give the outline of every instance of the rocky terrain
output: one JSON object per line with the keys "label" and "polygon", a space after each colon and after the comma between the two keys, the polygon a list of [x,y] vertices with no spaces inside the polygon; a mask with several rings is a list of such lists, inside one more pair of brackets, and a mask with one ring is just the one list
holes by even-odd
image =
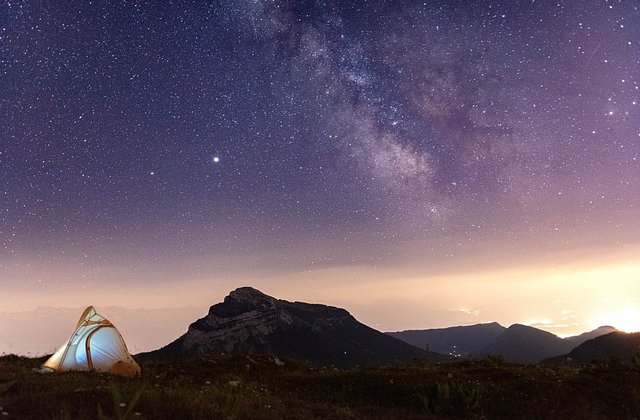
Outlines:
{"label": "rocky terrain", "polygon": [[207,315],[191,324],[186,333],[170,344],[158,350],[136,356],[140,359],[208,356],[226,354],[268,354],[283,357],[292,357],[309,361],[318,365],[332,365],[344,367],[418,358],[436,360],[442,360],[447,357],[434,353],[429,353],[371,328],[359,322],[344,309],[324,305],[280,300],[249,287],[242,287],[231,292],[222,302],[211,307]]}

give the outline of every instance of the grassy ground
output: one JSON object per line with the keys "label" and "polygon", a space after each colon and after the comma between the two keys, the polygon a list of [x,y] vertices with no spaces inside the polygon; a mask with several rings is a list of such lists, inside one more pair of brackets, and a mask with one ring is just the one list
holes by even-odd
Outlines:
{"label": "grassy ground", "polygon": [[0,418],[37,419],[91,419],[98,418],[197,419],[228,418],[243,419],[300,418],[304,419],[421,418],[523,418],[542,419],[565,418],[598,419],[603,418],[622,419],[640,418],[640,369],[619,363],[586,366],[581,368],[515,365],[496,360],[472,361],[438,364],[418,364],[344,370],[312,368],[300,362],[285,360],[284,366],[267,356],[233,357],[195,361],[152,363],[142,364],[143,376],[134,380],[87,373],[41,374],[32,371],[43,360],[6,356],[0,359]]}

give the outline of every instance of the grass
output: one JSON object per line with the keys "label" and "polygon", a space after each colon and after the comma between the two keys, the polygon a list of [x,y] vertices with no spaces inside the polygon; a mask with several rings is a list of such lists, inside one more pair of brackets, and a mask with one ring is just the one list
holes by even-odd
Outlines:
{"label": "grass", "polygon": [[213,419],[217,418],[250,419],[300,418],[305,419],[422,418],[527,418],[535,419],[574,418],[598,419],[603,418],[640,418],[640,369],[632,365],[604,364],[575,367],[512,364],[496,360],[462,361],[439,364],[419,363],[344,370],[311,367],[298,361],[288,360],[281,367],[269,356],[240,356],[177,362],[143,363],[143,376],[132,380],[91,373],[40,374],[33,371],[43,360],[12,356],[0,357],[0,418],[39,419]]}

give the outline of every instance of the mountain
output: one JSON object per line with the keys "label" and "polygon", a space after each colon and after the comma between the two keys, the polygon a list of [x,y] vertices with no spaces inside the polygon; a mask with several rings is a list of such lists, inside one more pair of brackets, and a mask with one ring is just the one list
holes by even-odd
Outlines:
{"label": "mountain", "polygon": [[572,350],[566,355],[548,360],[549,362],[570,361],[580,363],[586,363],[594,361],[606,361],[612,356],[628,361],[638,354],[640,354],[640,333],[625,333],[620,331],[616,331],[586,341]]}
{"label": "mountain", "polygon": [[[346,367],[361,364],[375,363],[426,357],[427,353],[400,340],[386,335],[359,322],[344,309],[324,305],[280,300],[249,287],[242,287],[231,292],[221,303],[211,306],[208,315],[191,324],[186,333],[170,344],[156,351],[139,355],[141,359],[197,357],[208,355],[261,353],[305,359],[317,364],[332,365]],[[446,356],[431,353],[432,360],[442,360]]]}
{"label": "mountain", "polygon": [[464,356],[488,346],[507,329],[496,322],[491,323],[424,330],[410,330],[395,332],[388,332],[387,334],[419,348],[424,349],[428,348],[430,351],[453,356]]}
{"label": "mountain", "polygon": [[528,326],[518,324],[514,324],[508,328],[501,334],[490,344],[482,349],[471,354],[472,356],[483,357],[487,355],[499,355],[508,361],[526,363],[534,363],[552,357],[564,354],[571,350],[572,344],[562,339],[551,333]]}
{"label": "mountain", "polygon": [[583,333],[579,335],[564,338],[564,340],[571,343],[574,347],[576,347],[587,341],[600,336],[614,332],[619,330],[611,326],[600,326],[598,328],[588,332]]}

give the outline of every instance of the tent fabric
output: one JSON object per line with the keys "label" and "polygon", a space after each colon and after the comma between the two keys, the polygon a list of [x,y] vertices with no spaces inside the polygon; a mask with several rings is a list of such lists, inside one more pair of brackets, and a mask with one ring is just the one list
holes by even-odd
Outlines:
{"label": "tent fabric", "polygon": [[138,376],[141,371],[139,366],[132,358],[121,335],[114,325],[96,312],[91,305],[82,314],[71,337],[43,364],[42,368],[48,368],[54,371],[93,371],[110,373],[122,376]]}

